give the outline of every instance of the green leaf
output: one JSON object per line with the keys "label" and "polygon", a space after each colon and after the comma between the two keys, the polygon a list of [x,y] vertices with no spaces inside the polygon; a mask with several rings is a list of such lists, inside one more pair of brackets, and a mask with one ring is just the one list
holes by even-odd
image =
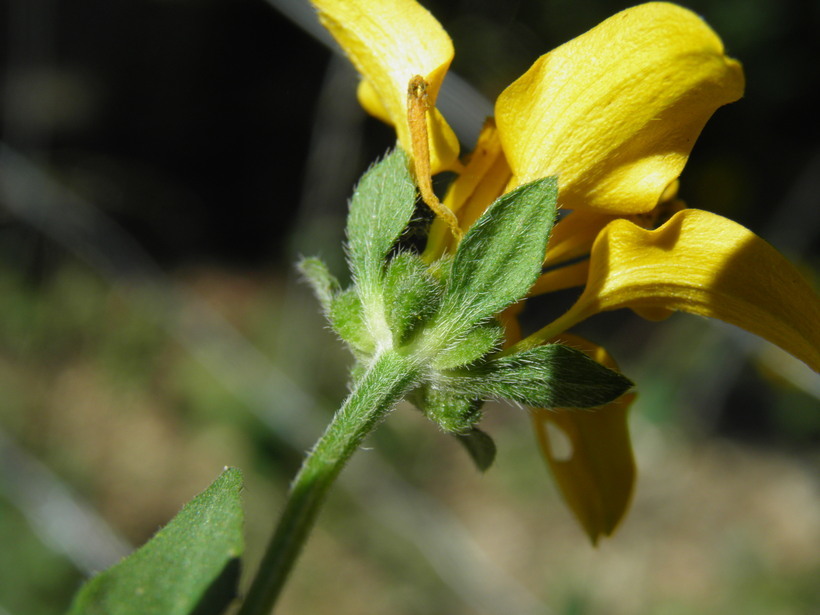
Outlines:
{"label": "green leaf", "polygon": [[367,327],[362,302],[356,288],[354,287],[345,290],[333,297],[328,316],[333,328],[345,342],[349,344],[352,349],[367,354],[373,353],[375,347],[375,343]]}
{"label": "green leaf", "polygon": [[242,477],[238,469],[227,469],[211,486],[183,507],[173,520],[142,547],[111,568],[94,577],[83,586],[75,597],[69,615],[144,615],[151,614],[174,615],[215,615],[222,612],[235,596],[239,572],[239,560],[244,548],[242,533],[243,515],[240,496]]}
{"label": "green leaf", "polygon": [[441,311],[440,325],[451,332],[454,328],[470,329],[477,323],[495,314],[525,295],[540,274],[548,240],[556,216],[557,182],[555,176],[538,180],[520,187],[496,200],[470,229],[456,251]]}
{"label": "green leaf", "polygon": [[447,379],[445,385],[465,395],[508,399],[528,406],[546,408],[590,408],[603,405],[617,398],[634,385],[631,381],[616,371],[608,369],[580,351],[560,344],[550,344],[488,361],[469,368],[450,371],[454,378]]}
{"label": "green leaf", "polygon": [[377,287],[384,269],[385,258],[408,224],[414,212],[416,199],[416,189],[409,171],[407,156],[400,148],[396,148],[383,159],[368,170],[358,184],[351,200],[347,224],[348,251],[351,268],[355,281],[369,293]]}
{"label": "green leaf", "polygon": [[504,338],[504,328],[494,319],[488,322],[482,323],[435,356],[432,367],[437,370],[446,370],[464,366],[482,359],[488,354],[499,349]]}
{"label": "green leaf", "polygon": [[454,436],[464,447],[474,462],[479,471],[484,472],[491,466],[494,461],[496,454],[496,447],[492,438],[486,433],[476,428],[472,428],[468,432],[461,434],[454,434]]}
{"label": "green leaf", "polygon": [[429,274],[427,266],[417,254],[405,252],[397,254],[390,262],[383,283],[385,311],[388,325],[393,333],[394,342],[397,346],[405,343],[415,330],[437,311],[443,286]]}
{"label": "green leaf", "polygon": [[334,294],[339,291],[339,284],[337,279],[332,275],[323,261],[315,257],[302,259],[297,266],[299,270],[310,284],[325,313],[329,313]]}
{"label": "green leaf", "polygon": [[431,384],[426,384],[415,391],[407,398],[448,433],[463,434],[470,432],[481,417],[482,400],[468,394],[457,392]]}

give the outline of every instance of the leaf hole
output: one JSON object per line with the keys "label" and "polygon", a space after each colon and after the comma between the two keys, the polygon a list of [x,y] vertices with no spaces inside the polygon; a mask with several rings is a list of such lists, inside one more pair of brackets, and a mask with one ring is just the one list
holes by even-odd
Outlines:
{"label": "leaf hole", "polygon": [[566,462],[571,460],[574,452],[572,441],[565,431],[551,421],[545,421],[545,431],[549,446],[551,456],[555,462]]}

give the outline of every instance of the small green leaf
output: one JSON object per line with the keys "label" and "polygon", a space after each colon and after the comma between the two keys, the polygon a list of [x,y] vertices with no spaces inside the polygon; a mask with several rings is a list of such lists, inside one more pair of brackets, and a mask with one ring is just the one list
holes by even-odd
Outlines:
{"label": "small green leaf", "polygon": [[329,319],[333,328],[346,343],[353,349],[366,354],[373,353],[375,345],[366,325],[363,307],[360,297],[355,287],[341,292],[334,296],[331,302],[329,313]]}
{"label": "small green leaf", "polygon": [[332,300],[335,293],[339,291],[339,284],[337,279],[332,275],[323,261],[315,257],[313,258],[305,258],[300,261],[297,266],[299,270],[310,284],[325,313],[329,313]]}
{"label": "small green leaf", "polygon": [[235,596],[239,572],[239,560],[244,548],[242,533],[243,515],[240,496],[242,477],[238,469],[227,469],[211,486],[183,507],[174,519],[142,547],[111,568],[94,577],[83,586],[75,597],[69,615],[142,615],[151,614],[174,615],[215,615],[222,612]]}
{"label": "small green leaf", "polygon": [[479,471],[484,472],[491,466],[494,461],[496,454],[496,447],[492,438],[486,433],[474,427],[464,434],[453,434],[456,438],[464,447],[467,451],[477,467]]}
{"label": "small green leaf", "polygon": [[376,288],[383,272],[385,258],[408,224],[414,212],[416,199],[416,189],[409,171],[407,156],[400,148],[396,148],[383,159],[368,170],[358,184],[351,200],[347,224],[348,250],[351,269],[355,280],[369,291]]}
{"label": "small green leaf", "polygon": [[504,337],[504,328],[494,319],[488,322],[482,323],[436,356],[433,362],[433,368],[437,370],[446,370],[470,364],[479,360],[499,348]]}
{"label": "small green leaf", "polygon": [[438,307],[443,286],[429,274],[427,266],[417,254],[404,252],[396,255],[390,262],[384,280],[384,301],[387,322],[393,334],[394,342],[397,346],[405,343],[415,330],[434,314]]}
{"label": "small green leaf", "polygon": [[461,242],[455,255],[441,310],[441,326],[451,332],[454,327],[471,328],[477,323],[495,314],[525,295],[540,274],[548,240],[556,215],[557,182],[555,177],[548,177],[522,186],[496,200],[470,229]]}
{"label": "small green leaf", "polygon": [[452,255],[447,254],[441,258],[431,263],[428,268],[429,273],[436,279],[444,283],[449,278],[452,267],[453,259]]}
{"label": "small green leaf", "polygon": [[546,408],[589,408],[603,405],[614,400],[631,388],[634,384],[618,372],[611,370],[596,362],[581,351],[559,344],[550,344],[485,362],[472,367],[450,371],[457,377],[447,380],[446,384],[465,395],[508,399],[528,406]]}
{"label": "small green leaf", "polygon": [[418,388],[408,399],[447,432],[458,434],[468,433],[481,418],[481,409],[483,401],[472,396],[440,388],[431,384]]}

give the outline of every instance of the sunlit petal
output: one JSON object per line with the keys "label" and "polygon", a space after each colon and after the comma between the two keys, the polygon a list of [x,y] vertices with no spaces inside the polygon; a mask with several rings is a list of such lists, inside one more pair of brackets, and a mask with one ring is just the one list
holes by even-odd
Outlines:
{"label": "sunlit petal", "polygon": [[513,186],[557,173],[560,188],[559,205],[572,210],[591,209],[610,214],[631,214],[653,210],[665,188],[679,175],[704,124],[717,108],[742,96],[744,81],[741,65],[725,56],[721,40],[700,18],[688,10],[668,3],[648,3],[620,12],[583,35],[545,55],[501,94],[496,105],[496,118],[507,158],[515,177]]}
{"label": "sunlit petal", "polygon": [[654,231],[645,230],[626,220],[617,220],[609,224],[596,240],[591,255],[589,276],[586,288],[574,306],[563,316],[521,343],[519,347],[541,343],[597,312],[629,307],[644,315],[660,317],[668,310],[687,312],[719,319],[743,328],[779,346],[804,362],[816,371],[820,371],[820,299],[794,266],[769,244],[744,227],[720,216],[700,210],[688,209],[675,214],[666,224]]}
{"label": "sunlit petal", "polygon": [[[564,498],[594,544],[600,537],[611,534],[625,513],[631,497],[635,476],[635,468],[627,422],[628,409],[634,399],[635,394],[627,394],[605,406],[592,410],[560,409],[556,410],[534,409],[531,415],[539,445]],[[580,349],[608,367],[616,368],[614,361],[608,356],[605,350],[576,336],[565,335],[557,340]]]}
{"label": "sunlit petal", "polygon": [[[384,0],[377,2],[362,0],[312,0],[322,23],[331,33],[347,54],[363,78],[358,94],[359,99],[367,110],[395,127],[401,144],[407,153],[411,151],[409,128],[407,122],[407,91],[410,80],[417,75],[423,76],[428,85],[429,102],[433,105],[454,54],[451,40],[441,26],[429,12],[413,0]],[[458,142],[454,134],[434,106],[428,113],[430,150],[433,173],[451,167],[458,155]]]}

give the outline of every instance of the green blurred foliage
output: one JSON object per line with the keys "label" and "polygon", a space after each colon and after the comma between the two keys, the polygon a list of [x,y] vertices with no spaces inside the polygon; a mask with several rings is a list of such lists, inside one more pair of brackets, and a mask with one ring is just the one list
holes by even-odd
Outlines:
{"label": "green blurred foliage", "polygon": [[78,588],[82,578],[80,573],[67,561],[54,551],[50,545],[43,544],[33,532],[24,516],[4,498],[0,496],[0,543],[3,547],[0,551],[0,569],[3,573],[0,577],[0,606],[10,613],[25,613],[33,615],[50,615],[64,612],[71,595]]}

